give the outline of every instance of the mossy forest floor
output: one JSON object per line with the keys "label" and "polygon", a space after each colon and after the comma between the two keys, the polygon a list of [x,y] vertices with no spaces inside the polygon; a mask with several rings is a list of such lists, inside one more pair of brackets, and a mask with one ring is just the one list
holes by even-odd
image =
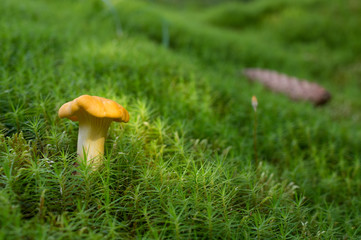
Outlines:
{"label": "mossy forest floor", "polygon": [[[360,100],[361,78],[361,3],[357,0],[294,0],[213,1],[212,5],[204,1],[32,0],[1,0],[0,6],[0,239],[361,239],[361,104]],[[131,118],[128,124],[112,123],[106,143],[104,164],[97,172],[83,165],[76,168],[80,175],[73,175],[77,140],[78,124],[67,119],[59,119],[57,113],[59,106],[83,94],[101,96],[118,102],[129,111]],[[292,102],[284,96],[270,92],[258,84],[252,84],[239,73],[250,66],[271,69],[319,83],[333,94],[332,102],[324,107],[315,107],[305,102]],[[253,141],[254,113],[250,102],[253,95],[258,97],[258,165],[255,164]]]}

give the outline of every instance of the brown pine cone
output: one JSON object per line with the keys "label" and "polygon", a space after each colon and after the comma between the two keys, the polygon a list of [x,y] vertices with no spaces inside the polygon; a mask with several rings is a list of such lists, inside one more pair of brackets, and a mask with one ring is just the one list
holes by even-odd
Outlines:
{"label": "brown pine cone", "polygon": [[331,95],[329,92],[319,85],[305,80],[301,80],[294,77],[288,76],[284,74],[269,70],[259,69],[246,69],[242,72],[246,77],[253,81],[259,82],[268,88],[275,92],[283,93],[289,97],[294,100],[304,100],[312,102],[313,104],[317,106],[325,104],[331,99]]}

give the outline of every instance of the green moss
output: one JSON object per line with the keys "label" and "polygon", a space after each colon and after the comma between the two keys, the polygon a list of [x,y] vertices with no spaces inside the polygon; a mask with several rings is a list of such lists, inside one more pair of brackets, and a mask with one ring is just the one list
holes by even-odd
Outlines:
{"label": "green moss", "polygon": [[[5,11],[0,16],[0,104],[0,238],[7,239],[101,239],[141,238],[216,239],[269,239],[311,239],[356,238],[360,236],[360,164],[360,143],[359,65],[358,12],[351,10],[361,8],[355,0],[343,5],[341,1],[255,1],[226,3],[204,8],[195,7],[179,11],[154,2],[116,1],[106,4],[101,1],[28,1],[4,0],[0,4]],[[97,95],[115,100],[128,109],[131,119],[129,123],[111,125],[106,145],[106,160],[100,170],[94,173],[85,166],[74,167],[78,127],[76,123],[57,117],[57,111],[62,104],[82,94]],[[333,101],[323,108],[314,108],[306,103],[289,101],[286,97],[269,92],[258,85],[249,83],[239,73],[243,67],[266,67],[323,84],[332,92]],[[252,94],[258,97],[258,156],[261,164],[254,167]]]}

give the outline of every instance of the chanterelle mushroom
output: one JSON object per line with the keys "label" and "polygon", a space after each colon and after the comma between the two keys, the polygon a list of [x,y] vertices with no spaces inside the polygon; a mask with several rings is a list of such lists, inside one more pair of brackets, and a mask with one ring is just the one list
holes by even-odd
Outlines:
{"label": "chanterelle mushroom", "polygon": [[77,148],[77,153],[82,160],[85,152],[87,159],[87,163],[97,167],[100,163],[101,158],[104,153],[104,145],[108,129],[112,121],[123,122],[129,122],[129,114],[126,109],[117,103],[111,100],[96,96],[83,95],[70,102],[65,103],[59,110],[58,114],[60,118],[66,117],[73,121],[79,121],[79,128]]}

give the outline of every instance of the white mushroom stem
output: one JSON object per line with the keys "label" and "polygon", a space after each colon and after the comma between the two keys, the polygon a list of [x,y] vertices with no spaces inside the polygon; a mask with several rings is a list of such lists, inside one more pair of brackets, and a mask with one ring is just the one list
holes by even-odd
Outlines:
{"label": "white mushroom stem", "polygon": [[77,153],[81,161],[86,157],[87,165],[93,165],[95,168],[100,165],[102,158],[104,154],[104,145],[106,138],[108,129],[113,119],[105,118],[97,118],[89,115],[85,116],[79,117],[79,128],[77,148]]}

